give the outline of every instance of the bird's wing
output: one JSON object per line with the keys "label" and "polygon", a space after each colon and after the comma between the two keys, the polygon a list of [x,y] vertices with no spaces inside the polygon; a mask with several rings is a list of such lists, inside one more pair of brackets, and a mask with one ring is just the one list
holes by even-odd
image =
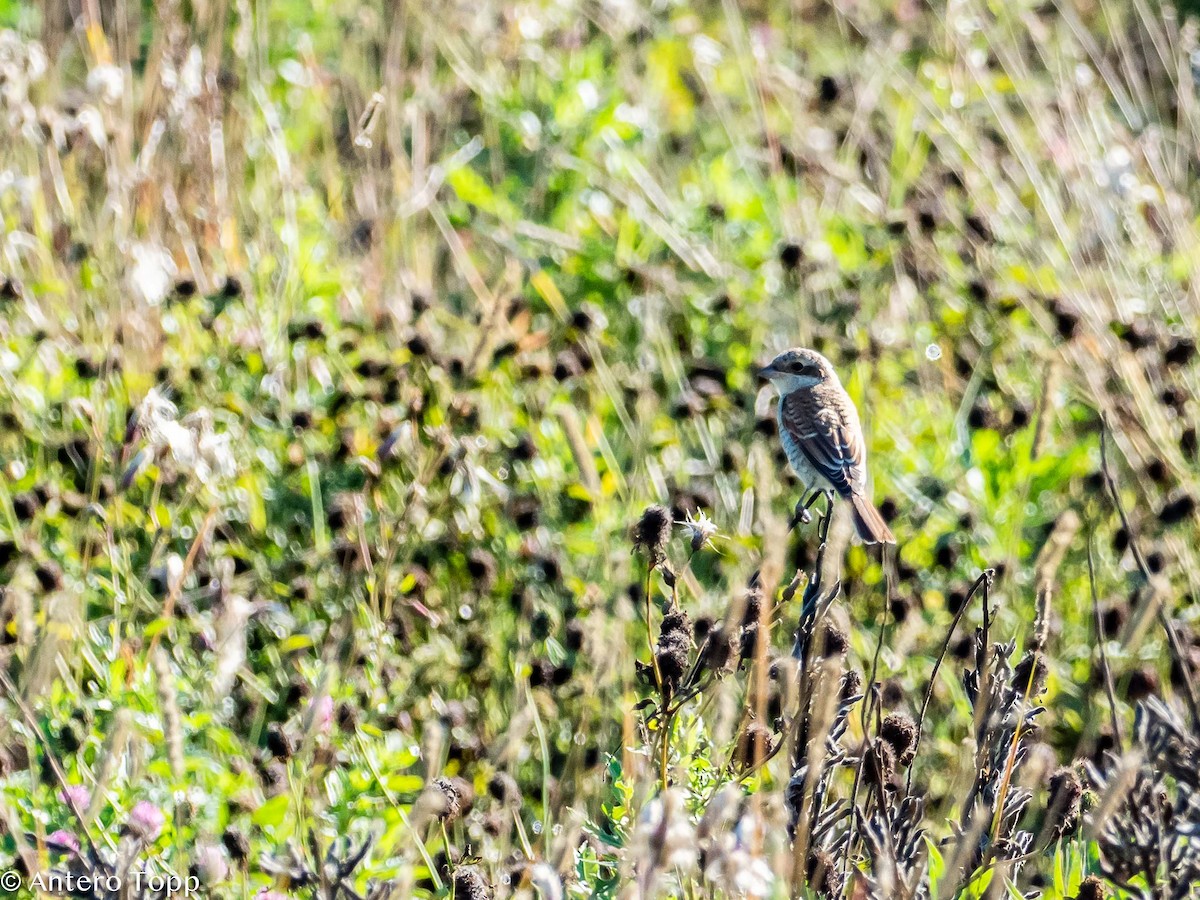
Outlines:
{"label": "bird's wing", "polygon": [[865,449],[857,416],[848,397],[842,396],[822,397],[817,391],[800,389],[781,398],[781,417],[783,425],[814,468],[829,481],[843,498],[861,489],[865,480]]}

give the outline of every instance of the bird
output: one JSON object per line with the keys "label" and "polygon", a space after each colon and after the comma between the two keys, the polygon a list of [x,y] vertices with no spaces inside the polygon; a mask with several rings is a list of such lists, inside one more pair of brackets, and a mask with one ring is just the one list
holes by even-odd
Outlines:
{"label": "bird", "polygon": [[[779,393],[777,417],[779,435],[790,465],[806,490],[831,491],[849,502],[855,527],[860,539],[867,544],[895,544],[895,537],[867,494],[867,470],[866,449],[858,413],[829,360],[814,350],[796,347],[782,352],[759,372],[760,377],[768,379]],[[798,503],[797,516],[808,522],[806,503],[802,512]]]}

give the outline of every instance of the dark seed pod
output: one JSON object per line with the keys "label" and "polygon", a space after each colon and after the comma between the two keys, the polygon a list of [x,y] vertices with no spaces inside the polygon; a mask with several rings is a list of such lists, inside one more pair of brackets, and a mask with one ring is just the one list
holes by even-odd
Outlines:
{"label": "dark seed pod", "polygon": [[1105,639],[1112,639],[1118,636],[1128,618],[1128,605],[1118,602],[1108,606],[1101,611],[1101,630]]}
{"label": "dark seed pod", "polygon": [[1089,876],[1080,883],[1079,888],[1074,900],[1105,900],[1106,892],[1104,884],[1100,878],[1096,876]]}
{"label": "dark seed pod", "polygon": [[543,687],[548,686],[553,683],[554,668],[553,664],[548,660],[544,659],[537,659],[530,662],[531,672],[530,670],[529,680],[531,687]]}
{"label": "dark seed pod", "polygon": [[691,623],[687,614],[681,610],[676,610],[666,614],[663,619],[661,630],[661,635],[674,634],[681,634],[685,636],[689,636],[691,629]]}
{"label": "dark seed pod", "polygon": [[964,222],[968,235],[975,240],[982,243],[990,243],[993,239],[993,235],[986,221],[978,215],[970,215],[965,218]]}
{"label": "dark seed pod", "polygon": [[673,693],[678,688],[680,681],[689,669],[689,658],[691,646],[691,626],[686,615],[682,611],[670,613],[664,618],[663,627],[656,648],[656,658],[660,675],[666,687]]}
{"label": "dark seed pod", "polygon": [[520,788],[515,779],[506,772],[498,771],[490,779],[488,783],[488,792],[491,797],[501,804],[509,806],[519,806],[521,802],[521,793]]}
{"label": "dark seed pod", "polygon": [[974,404],[969,412],[967,421],[970,428],[975,430],[990,429],[995,429],[998,424],[996,415],[988,403],[983,399]]}
{"label": "dark seed pod", "polygon": [[575,653],[581,652],[585,639],[585,630],[581,622],[577,620],[571,620],[565,625],[564,645],[568,651]]}
{"label": "dark seed pod", "polygon": [[233,827],[229,827],[223,832],[221,840],[231,859],[236,863],[244,863],[248,860],[250,853],[250,846],[247,837],[239,830]]}
{"label": "dark seed pod", "polygon": [[856,670],[851,669],[842,677],[840,696],[843,702],[861,694],[863,686],[863,676]]}
{"label": "dark seed pod", "polygon": [[830,621],[819,631],[815,647],[822,649],[822,654],[825,658],[842,657],[849,651],[849,641],[847,633]]}
{"label": "dark seed pod", "polygon": [[467,570],[477,587],[484,590],[489,589],[496,576],[497,564],[494,555],[482,548],[474,548],[467,555]]}
{"label": "dark seed pod", "polygon": [[338,727],[342,732],[349,733],[354,732],[357,727],[359,719],[359,711],[355,706],[349,703],[339,703],[335,711],[335,720]]}
{"label": "dark seed pod", "polygon": [[1048,784],[1049,792],[1047,811],[1047,826],[1051,831],[1052,842],[1057,840],[1074,832],[1080,823],[1081,800],[1083,793],[1083,784],[1073,769],[1064,767],[1057,770],[1050,776]]}
{"label": "dark seed pod", "polygon": [[698,663],[699,670],[717,673],[725,669],[729,664],[733,651],[731,636],[722,627],[718,627],[709,633],[701,648]]}
{"label": "dark seed pod", "polygon": [[44,591],[49,591],[56,590],[62,586],[63,580],[63,573],[61,567],[56,563],[52,561],[47,562],[39,565],[35,568],[35,575],[41,587]]}
{"label": "dark seed pod", "polygon": [[77,376],[82,379],[94,379],[98,377],[101,371],[101,365],[95,361],[86,357],[79,357],[74,360],[74,366]]}
{"label": "dark seed pod", "polygon": [[884,707],[894,707],[899,706],[905,702],[908,695],[898,679],[892,678],[884,682],[881,693],[881,697]]}
{"label": "dark seed pod", "polygon": [[1067,302],[1060,299],[1054,301],[1051,305],[1051,312],[1054,318],[1056,329],[1059,337],[1064,340],[1069,340],[1077,335],[1079,329],[1080,317],[1078,310]]}
{"label": "dark seed pod", "polygon": [[1048,668],[1044,657],[1040,654],[1027,653],[1017,665],[1014,670],[1012,686],[1023,696],[1032,697],[1040,696],[1045,691]]}
{"label": "dark seed pod", "polygon": [[894,498],[888,497],[882,500],[878,507],[880,514],[886,522],[890,523],[894,522],[898,513],[898,506],[897,502]]}
{"label": "dark seed pod", "polygon": [[1162,484],[1166,482],[1170,475],[1169,469],[1167,464],[1162,458],[1155,458],[1148,462],[1145,470],[1148,477],[1157,484]]}
{"label": "dark seed pod", "polygon": [[40,505],[35,494],[31,492],[26,492],[13,496],[12,505],[17,519],[21,522],[27,522],[33,519]]}
{"label": "dark seed pod", "polygon": [[1200,447],[1200,440],[1198,440],[1197,431],[1196,427],[1187,427],[1181,434],[1179,445],[1181,451],[1189,460],[1194,460]]}
{"label": "dark seed pod", "polygon": [[290,759],[294,752],[293,742],[287,733],[279,723],[272,723],[268,726],[266,738],[266,746],[271,755],[276,759],[285,760]]}
{"label": "dark seed pod", "polygon": [[572,312],[570,323],[572,328],[582,333],[587,333],[591,331],[595,323],[590,313],[585,309],[580,308]]}
{"label": "dark seed pod", "polygon": [[830,898],[841,897],[843,892],[843,881],[836,861],[828,851],[823,849],[818,849],[811,853],[807,861],[806,874],[809,888],[816,892],[820,896]]}
{"label": "dark seed pod", "polygon": [[830,106],[838,100],[840,93],[840,89],[837,80],[831,76],[825,75],[820,78],[818,84],[818,97],[822,105],[826,106]]}
{"label": "dark seed pod", "polygon": [[921,231],[927,235],[933,233],[937,226],[937,212],[930,206],[923,206],[917,213],[917,222]]}
{"label": "dark seed pod", "polygon": [[1159,521],[1166,526],[1178,523],[1192,517],[1196,508],[1196,500],[1189,494],[1183,493],[1166,503],[1160,510],[1158,514]]}
{"label": "dark seed pod", "polygon": [[739,736],[734,755],[735,761],[744,769],[757,765],[765,759],[769,751],[772,739],[772,731],[760,721],[754,720],[749,723]]}
{"label": "dark seed pod", "polygon": [[912,718],[903,713],[892,713],[883,720],[880,731],[880,738],[889,743],[892,747],[895,754],[897,764],[901,766],[908,766],[912,761],[915,755],[915,747],[917,736],[917,727]]}
{"label": "dark seed pod", "polygon": [[790,242],[783,245],[780,250],[779,255],[780,262],[787,271],[794,271],[799,265],[803,257],[802,249],[798,243]]}
{"label": "dark seed pod", "polygon": [[895,776],[896,757],[895,752],[891,744],[881,738],[876,738],[868,747],[863,764],[863,777],[866,782],[882,791],[890,785]]}
{"label": "dark seed pod", "polygon": [[672,522],[669,511],[665,507],[658,505],[652,505],[646,508],[633,530],[634,549],[644,549],[647,553],[652,567],[655,567],[664,560],[665,549],[670,537]]}
{"label": "dark seed pod", "polygon": [[1132,671],[1128,676],[1127,697],[1132,703],[1158,694],[1161,688],[1158,674],[1152,668],[1144,667]]}
{"label": "dark seed pod", "polygon": [[453,875],[453,895],[456,900],[492,900],[494,892],[492,887],[478,867],[470,865],[465,866],[461,865],[455,868]]}
{"label": "dark seed pod", "polygon": [[1175,338],[1163,352],[1163,361],[1169,366],[1182,366],[1191,362],[1196,355],[1197,345],[1193,338],[1185,336]]}
{"label": "dark seed pod", "polygon": [[444,777],[437,777],[431,784],[431,792],[435,792],[439,811],[437,818],[448,824],[458,819],[464,811],[464,798],[459,783],[460,779],[452,779]]}
{"label": "dark seed pod", "polygon": [[508,505],[508,512],[514,525],[521,531],[528,531],[538,526],[541,502],[536,495],[520,495],[512,498]]}

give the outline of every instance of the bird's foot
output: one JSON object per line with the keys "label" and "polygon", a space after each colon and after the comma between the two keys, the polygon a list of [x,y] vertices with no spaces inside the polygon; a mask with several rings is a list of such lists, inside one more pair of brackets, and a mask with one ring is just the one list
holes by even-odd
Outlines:
{"label": "bird's foot", "polygon": [[794,530],[800,524],[807,525],[811,523],[813,519],[810,509],[816,498],[821,495],[819,491],[810,496],[806,501],[797,503],[792,516],[789,522],[788,531]]}

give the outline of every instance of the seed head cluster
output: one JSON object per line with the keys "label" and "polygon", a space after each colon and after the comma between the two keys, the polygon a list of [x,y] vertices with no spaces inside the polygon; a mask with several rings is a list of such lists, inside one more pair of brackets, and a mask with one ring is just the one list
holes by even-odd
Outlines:
{"label": "seed head cluster", "polygon": [[652,567],[657,567],[665,558],[665,550],[670,538],[673,521],[668,509],[660,505],[652,505],[647,507],[633,529],[632,537],[635,550],[642,550],[646,553]]}
{"label": "seed head cluster", "polygon": [[673,694],[677,691],[682,679],[689,669],[689,657],[692,646],[692,627],[689,617],[681,609],[668,613],[664,616],[656,649],[656,658],[660,674],[665,687]]}

